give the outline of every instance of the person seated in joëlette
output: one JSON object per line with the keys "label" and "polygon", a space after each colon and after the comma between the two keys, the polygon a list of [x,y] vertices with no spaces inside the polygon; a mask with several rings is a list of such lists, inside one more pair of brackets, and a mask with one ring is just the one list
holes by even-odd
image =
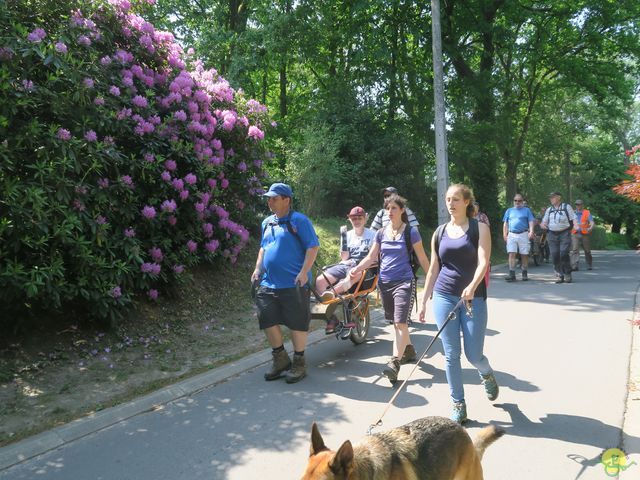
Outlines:
{"label": "person seated in jo\u00eblette", "polygon": [[375,237],[375,231],[364,227],[368,216],[361,206],[354,206],[347,216],[354,229],[348,230],[346,226],[341,226],[341,262],[328,267],[316,278],[316,291],[321,292],[320,297],[322,301],[328,301],[334,298],[336,294],[346,293],[353,286],[353,280],[347,273],[364,258],[368,253]]}

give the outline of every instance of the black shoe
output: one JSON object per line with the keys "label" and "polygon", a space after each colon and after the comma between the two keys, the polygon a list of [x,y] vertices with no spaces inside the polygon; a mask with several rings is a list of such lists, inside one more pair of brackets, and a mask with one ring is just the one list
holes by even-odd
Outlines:
{"label": "black shoe", "polygon": [[560,277],[555,280],[556,285],[557,284],[559,284],[564,283],[565,279],[564,281],[564,276],[558,276]]}
{"label": "black shoe", "polygon": [[523,272],[522,270],[522,281],[528,281],[528,273],[525,269]]}
{"label": "black shoe", "polygon": [[511,270],[509,273],[509,274],[506,278],[505,276],[505,281],[510,282],[512,282],[516,281],[515,271]]}
{"label": "black shoe", "polygon": [[400,363],[397,357],[391,357],[385,368],[383,370],[383,375],[387,377],[392,384],[396,384],[398,374],[400,369]]}
{"label": "black shoe", "polygon": [[587,269],[588,270],[593,270],[593,267],[592,266],[588,266]]}
{"label": "black shoe", "polygon": [[564,279],[565,283],[572,283],[572,277],[569,273],[569,275],[565,275],[565,278]]}
{"label": "black shoe", "polygon": [[403,364],[415,362],[417,359],[417,353],[413,345],[412,344],[408,344],[405,348],[405,350],[401,359],[400,358],[400,363]]}
{"label": "black shoe", "polygon": [[579,267],[575,266],[577,267],[572,267],[571,271],[573,272],[575,271],[579,271]]}

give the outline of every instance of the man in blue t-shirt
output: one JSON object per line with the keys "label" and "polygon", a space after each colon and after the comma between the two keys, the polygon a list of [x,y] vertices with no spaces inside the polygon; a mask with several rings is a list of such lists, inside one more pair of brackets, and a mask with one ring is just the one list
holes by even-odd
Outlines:
{"label": "man in blue t-shirt", "polygon": [[520,252],[522,269],[522,280],[527,282],[528,278],[527,268],[528,266],[528,256],[530,248],[530,240],[534,235],[534,225],[535,219],[530,209],[524,205],[524,200],[521,194],[514,195],[514,207],[507,209],[503,218],[503,236],[507,248],[509,267],[509,274],[504,280],[511,282],[515,281],[516,254]]}
{"label": "man in blue t-shirt", "polygon": [[[286,383],[296,383],[307,375],[304,355],[310,318],[310,299],[311,269],[319,249],[319,241],[312,224],[306,216],[292,210],[292,192],[290,187],[283,183],[274,183],[264,195],[273,214],[263,221],[261,244],[254,271],[251,278],[253,283],[260,282],[256,295],[256,302],[260,329],[264,330],[272,349],[273,361],[271,370],[264,375],[268,381],[280,378],[286,370]],[[281,324],[285,325],[290,329],[294,350],[293,363],[284,348]]]}

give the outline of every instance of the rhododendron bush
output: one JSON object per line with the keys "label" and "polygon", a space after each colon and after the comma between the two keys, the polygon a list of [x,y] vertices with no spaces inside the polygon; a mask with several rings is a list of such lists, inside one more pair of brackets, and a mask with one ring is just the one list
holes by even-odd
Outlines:
{"label": "rhododendron bush", "polygon": [[126,0],[105,2],[0,2],[0,271],[0,309],[82,307],[95,316],[113,318],[138,295],[156,299],[163,286],[182,276],[190,266],[222,256],[233,263],[250,236],[243,224],[253,219],[254,208],[262,191],[263,163],[268,156],[263,143],[265,126],[270,124],[265,107],[235,90],[214,70],[205,68],[190,52],[184,52],[170,33],[158,31],[134,11],[136,5]]}

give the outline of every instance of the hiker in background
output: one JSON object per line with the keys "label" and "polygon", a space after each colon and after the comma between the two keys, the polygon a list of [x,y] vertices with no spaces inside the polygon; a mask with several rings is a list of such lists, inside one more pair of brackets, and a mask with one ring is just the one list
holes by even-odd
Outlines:
{"label": "hiker in background", "polygon": [[591,234],[595,224],[592,216],[589,210],[584,209],[584,202],[578,198],[575,202],[575,213],[576,221],[572,230],[570,259],[572,271],[579,271],[580,248],[582,245],[587,265],[587,270],[592,270],[593,266],[593,260],[591,252],[590,243]]}
{"label": "hiker in background", "polygon": [[535,219],[530,209],[524,205],[524,199],[521,194],[515,194],[513,201],[515,206],[507,209],[503,217],[503,237],[505,242],[508,255],[509,273],[505,280],[509,282],[515,281],[516,256],[519,252],[521,258],[522,274],[522,281],[528,281],[528,258],[531,245],[530,241],[534,236],[534,223]]}
{"label": "hiker in background", "polygon": [[[306,216],[292,210],[292,192],[290,187],[283,183],[274,183],[265,194],[270,210],[274,213],[262,222],[262,238],[254,272],[251,277],[252,282],[261,282],[256,294],[256,301],[260,329],[264,330],[268,341],[272,348],[273,363],[270,371],[264,374],[266,381],[278,379],[286,372],[286,383],[296,383],[306,376],[306,367],[304,355],[310,320],[310,299],[311,269],[319,249],[319,241],[312,224]],[[289,328],[294,349],[293,363],[284,347],[281,323]]]}
{"label": "hiker in background", "polygon": [[[369,228],[375,231],[388,225],[389,219],[386,208],[383,208],[378,211]],[[419,224],[414,213],[407,206],[406,211],[409,226],[418,229]],[[390,186],[383,189],[383,198],[386,205],[386,199],[393,195],[399,195],[398,190],[394,187]]]}
{"label": "hiker in background", "polygon": [[575,214],[571,206],[561,201],[562,197],[561,193],[555,191],[550,194],[550,198],[551,206],[546,209],[541,225],[543,229],[548,230],[547,239],[554,267],[557,277],[555,283],[559,284],[572,282],[570,258],[571,232],[575,218]]}
{"label": "hiker in background", "polygon": [[[446,364],[446,373],[453,405],[451,418],[460,424],[467,420],[467,415],[461,361],[461,333],[463,339],[465,356],[478,371],[488,399],[492,401],[498,397],[499,389],[493,370],[483,352],[487,321],[486,287],[484,278],[491,252],[491,235],[488,227],[474,218],[473,194],[470,188],[462,184],[449,186],[445,200],[451,218],[449,222],[438,227],[431,240],[432,262],[426,278],[419,316],[420,322],[425,322],[427,300],[432,297],[433,311],[437,327],[442,330],[440,337],[444,349]],[[461,298],[472,305],[471,313],[461,306],[451,321],[443,328],[449,314]]]}
{"label": "hiker in background", "polygon": [[374,244],[369,253],[349,274],[356,278],[362,271],[379,262],[379,279],[378,284],[381,295],[386,320],[393,323],[395,334],[392,355],[382,373],[389,379],[392,384],[396,383],[401,363],[416,361],[416,352],[411,342],[408,326],[416,284],[416,279],[411,262],[412,250],[417,257],[418,262],[425,272],[429,269],[429,261],[425,252],[418,229],[411,226],[407,214],[406,199],[392,193],[385,201],[385,210],[389,219],[387,226],[377,231]]}
{"label": "hiker in background", "polygon": [[485,213],[480,210],[480,205],[478,201],[473,202],[474,210],[474,218],[475,218],[480,222],[485,224],[490,227],[490,222],[488,217]]}

